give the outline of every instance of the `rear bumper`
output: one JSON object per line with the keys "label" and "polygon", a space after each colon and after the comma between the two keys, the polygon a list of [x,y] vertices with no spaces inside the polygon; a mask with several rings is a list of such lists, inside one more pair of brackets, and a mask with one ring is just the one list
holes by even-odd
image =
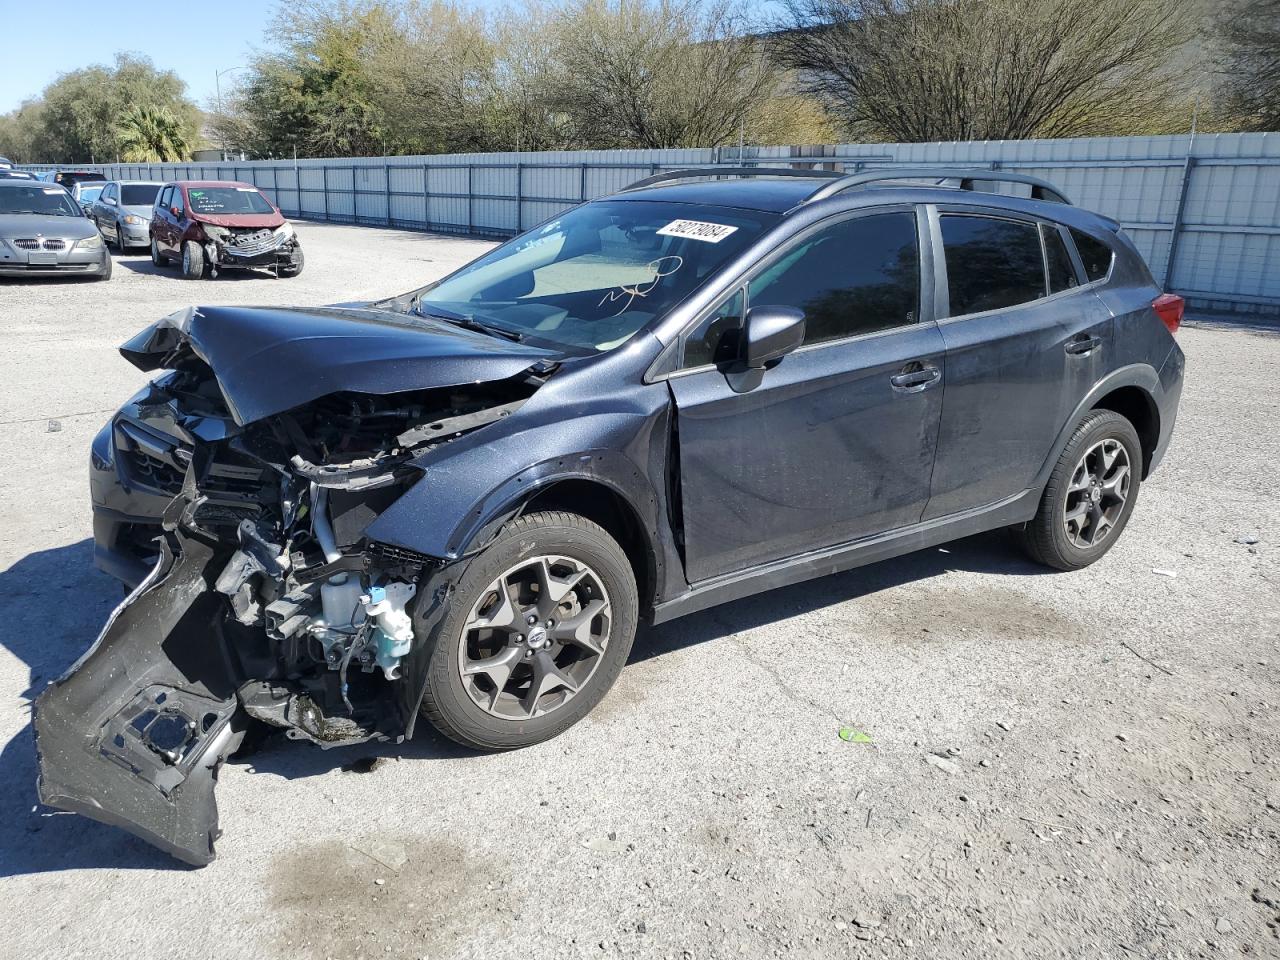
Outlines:
{"label": "rear bumper", "polygon": [[1159,412],[1160,431],[1159,438],[1148,465],[1148,476],[1159,466],[1167,450],[1172,437],[1183,386],[1185,355],[1179,346],[1175,343],[1159,372],[1160,389],[1154,398]]}

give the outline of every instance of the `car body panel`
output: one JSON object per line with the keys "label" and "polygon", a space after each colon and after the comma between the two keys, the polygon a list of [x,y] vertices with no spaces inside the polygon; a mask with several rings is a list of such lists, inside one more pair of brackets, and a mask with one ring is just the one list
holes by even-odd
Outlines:
{"label": "car body panel", "polygon": [[944,344],[936,323],[924,323],[879,334],[804,347],[760,375],[759,382],[746,389],[714,366],[668,379],[677,410],[682,501],[689,578],[691,582],[917,522],[928,500],[945,376],[918,393],[899,392],[889,380],[914,361],[944,367]]}

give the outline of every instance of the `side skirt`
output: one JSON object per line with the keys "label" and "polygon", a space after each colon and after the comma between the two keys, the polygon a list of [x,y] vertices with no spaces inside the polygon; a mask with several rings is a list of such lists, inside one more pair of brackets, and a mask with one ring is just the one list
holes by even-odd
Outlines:
{"label": "side skirt", "polygon": [[849,543],[769,563],[695,584],[686,592],[655,606],[648,620],[655,625],[721,604],[777,588],[836,573],[1002,527],[1028,521],[1036,514],[1040,489],[1030,489],[999,502],[959,514],[934,519]]}

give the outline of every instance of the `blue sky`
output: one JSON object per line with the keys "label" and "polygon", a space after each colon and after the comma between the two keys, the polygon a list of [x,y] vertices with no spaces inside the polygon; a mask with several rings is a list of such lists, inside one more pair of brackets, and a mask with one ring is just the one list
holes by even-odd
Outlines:
{"label": "blue sky", "polygon": [[[256,0],[220,0],[215,4],[187,3],[163,4],[133,0],[60,0],[52,6],[29,0],[0,0],[0,26],[4,33],[0,64],[0,114],[35,96],[58,75],[93,63],[110,63],[117,52],[135,52],[147,56],[161,69],[172,69],[188,84],[188,94],[203,107],[213,99],[215,88],[214,71],[246,63],[253,48],[263,46],[263,31],[274,13],[275,3]],[[234,81],[234,72],[223,77],[223,81]]]}

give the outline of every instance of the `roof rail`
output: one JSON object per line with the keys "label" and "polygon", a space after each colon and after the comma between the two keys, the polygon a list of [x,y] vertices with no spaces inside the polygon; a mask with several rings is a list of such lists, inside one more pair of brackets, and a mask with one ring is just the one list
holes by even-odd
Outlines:
{"label": "roof rail", "polygon": [[975,182],[1006,183],[1018,183],[1031,185],[1031,198],[1070,205],[1070,201],[1060,189],[1048,181],[1031,175],[983,168],[911,167],[891,167],[880,170],[862,172],[840,177],[816,190],[805,202],[817,201],[845,191],[870,184],[894,180],[917,179],[959,180],[959,189],[973,191]]}
{"label": "roof rail", "polygon": [[[837,180],[845,176],[841,172],[809,169],[797,169],[785,167],[725,166],[707,166],[703,167],[678,169],[656,174],[628,185],[620,193],[670,181],[721,176],[750,177],[781,177],[812,178],[828,180]],[[761,162],[786,162],[789,158],[771,158]],[[822,158],[821,162],[839,162],[840,158]],[[818,158],[804,162],[820,162]]]}

